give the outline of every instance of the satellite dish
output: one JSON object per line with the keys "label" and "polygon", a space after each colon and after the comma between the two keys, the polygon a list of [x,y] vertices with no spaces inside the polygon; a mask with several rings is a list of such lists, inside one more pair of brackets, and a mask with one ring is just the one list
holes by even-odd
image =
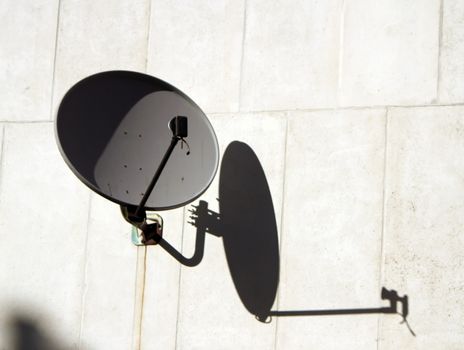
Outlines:
{"label": "satellite dish", "polygon": [[106,198],[121,205],[125,218],[132,223],[140,223],[146,219],[145,210],[165,210],[184,206],[199,197],[210,185],[217,171],[219,160],[219,149],[214,131],[204,112],[185,94],[173,86],[152,76],[130,71],[107,71],[90,76],[75,84],[65,95],[60,104],[56,120],[56,136],[60,151],[67,164],[78,178],[94,191]]}

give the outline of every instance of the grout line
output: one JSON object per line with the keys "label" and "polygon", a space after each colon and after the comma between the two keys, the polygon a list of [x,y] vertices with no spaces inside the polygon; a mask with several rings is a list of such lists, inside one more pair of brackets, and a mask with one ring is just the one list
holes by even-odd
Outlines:
{"label": "grout line", "polygon": [[144,246],[143,263],[142,283],[141,290],[141,300],[140,309],[139,322],[138,327],[139,325],[138,334],[138,344],[137,349],[139,350],[141,349],[142,339],[143,318],[144,312],[145,287],[146,283],[146,277],[147,255],[147,246]]}
{"label": "grout line", "polygon": [[[208,115],[213,115],[218,117],[242,114],[278,113],[301,112],[316,112],[333,111],[356,110],[361,110],[372,109],[377,110],[387,108],[413,108],[456,107],[464,106],[464,102],[459,102],[455,103],[435,104],[409,105],[389,105],[367,106],[358,106],[336,107],[306,108],[308,109],[293,109],[271,110],[255,110],[243,111],[221,112],[207,112]],[[52,120],[0,120],[0,123],[5,124],[20,124],[51,123],[55,122]]]}
{"label": "grout line", "polygon": [[54,118],[54,114],[53,105],[54,99],[55,83],[56,71],[56,67],[58,48],[58,40],[60,23],[61,7],[61,0],[58,0],[57,19],[55,37],[55,46],[54,51],[53,66],[52,79],[51,92],[50,109],[49,114],[51,122]]}
{"label": "grout line", "polygon": [[17,121],[13,121],[3,120],[5,121],[0,121],[0,123],[5,124],[38,124],[53,123],[53,121],[51,120],[31,120]]}
{"label": "grout line", "polygon": [[141,346],[141,333],[142,323],[141,325],[143,306],[144,291],[145,275],[145,270],[141,271],[142,267],[144,267],[141,262],[143,261],[145,264],[146,254],[147,256],[146,246],[137,246],[137,257],[135,279],[135,289],[134,293],[135,298],[133,316],[133,331],[132,348],[135,350],[139,350]]}
{"label": "grout line", "polygon": [[151,29],[152,13],[152,1],[150,0],[148,0],[148,19],[147,32],[146,45],[145,64],[145,73],[149,72],[148,71],[148,66],[150,47],[150,33]]}
{"label": "grout line", "polygon": [[136,322],[138,306],[137,302],[138,296],[138,280],[139,258],[139,247],[135,247],[136,249],[136,261],[135,266],[134,295],[134,306],[133,311],[132,332],[132,350],[136,350],[136,339],[135,335],[136,327]]}
{"label": "grout line", "polygon": [[441,75],[441,53],[442,49],[443,31],[443,23],[444,9],[443,11],[444,0],[440,0],[439,17],[439,21],[438,42],[438,47],[437,68],[437,81],[436,96],[435,101],[439,101],[440,99]]}
{"label": "grout line", "polygon": [[[176,323],[175,342],[174,349],[177,349],[178,333],[179,324],[180,308],[180,302],[181,286],[182,264],[179,264],[179,273],[177,287],[178,285],[177,295],[177,310]],[[183,207],[182,220],[182,226],[181,243],[180,252],[183,253],[184,241],[184,232],[185,224],[186,206]]]}
{"label": "grout line", "polygon": [[[282,244],[283,240],[284,224],[284,216],[286,185],[286,174],[287,166],[286,168],[287,158],[287,152],[288,134],[289,124],[288,115],[286,115],[286,124],[285,129],[284,148],[283,168],[282,191],[281,211],[280,220],[280,224],[279,247],[279,286],[277,290],[276,301],[277,311],[280,307],[280,280],[281,260]],[[278,331],[279,319],[280,318],[276,317],[276,322],[274,338],[274,349],[276,350],[278,342],[277,343]]]}
{"label": "grout line", "polygon": [[338,68],[337,91],[337,105],[340,105],[340,98],[342,87],[342,76],[343,68],[344,46],[344,30],[345,26],[344,22],[345,18],[345,8],[346,4],[345,0],[343,0],[341,10],[339,22],[340,26],[339,31],[339,43]]}
{"label": "grout line", "polygon": [[[2,131],[1,133],[2,135],[0,147],[0,193],[1,193],[3,181],[3,170],[5,167],[5,140],[6,130],[6,126],[2,124],[0,124],[1,129],[2,127]],[[1,195],[0,197],[0,203],[1,201]]]}
{"label": "grout line", "polygon": [[[135,298],[133,325],[133,349],[140,350],[142,345],[144,306],[145,292],[146,280],[147,258],[147,245],[142,247],[137,247],[136,279]],[[152,5],[151,0],[148,0],[147,32],[146,37],[145,68],[144,69],[145,73],[147,73],[148,67],[148,56],[150,44],[150,37],[152,9]],[[138,256],[141,251],[143,251],[143,267],[141,271],[140,267],[140,261],[142,258]],[[138,296],[140,299],[140,304],[137,303]],[[139,289],[139,281],[141,281],[140,291]]]}
{"label": "grout line", "polygon": [[238,103],[238,110],[240,111],[242,107],[242,99],[243,73],[244,69],[243,67],[245,47],[246,32],[247,22],[247,0],[244,0],[244,2],[243,7],[244,5],[243,14],[243,22],[242,43],[241,47],[240,68],[239,86]]}
{"label": "grout line", "polygon": [[[379,290],[381,289],[383,281],[384,267],[385,253],[384,248],[384,244],[386,225],[386,209],[387,195],[386,191],[387,177],[387,169],[388,147],[388,124],[389,112],[388,107],[385,112],[385,118],[384,149],[383,184],[382,212],[381,225],[380,253],[379,274]],[[380,345],[381,325],[382,316],[380,313],[377,317],[377,350],[378,350]]]}
{"label": "grout line", "polygon": [[86,233],[84,253],[84,268],[82,280],[83,281],[81,293],[81,318],[79,330],[78,345],[78,349],[81,349],[82,341],[82,334],[84,322],[85,314],[85,302],[88,289],[88,277],[89,249],[88,245],[89,237],[90,222],[91,212],[92,197],[92,193],[93,192],[89,191],[88,200],[87,223],[86,229]]}
{"label": "grout line", "polygon": [[371,109],[378,110],[388,108],[411,108],[444,107],[464,106],[464,102],[460,102],[458,103],[436,104],[428,104],[406,105],[385,105],[363,106],[355,106],[333,107],[307,108],[303,108],[275,110],[246,110],[227,112],[207,112],[208,115],[216,115],[220,117],[221,115],[228,116],[235,114],[248,114],[271,113],[278,113],[301,112],[316,112],[333,111],[356,110],[362,110]]}
{"label": "grout line", "polygon": [[135,266],[134,297],[134,309],[132,315],[132,350],[136,350],[135,345],[135,330],[136,326],[135,321],[137,317],[137,311],[138,287],[137,289],[138,283],[139,259],[139,247],[135,247],[136,249],[136,255],[135,260],[136,258]]}

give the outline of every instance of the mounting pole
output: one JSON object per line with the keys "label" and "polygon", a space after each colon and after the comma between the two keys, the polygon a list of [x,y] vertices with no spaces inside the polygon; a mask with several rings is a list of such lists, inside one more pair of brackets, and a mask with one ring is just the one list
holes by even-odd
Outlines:
{"label": "mounting pole", "polygon": [[169,127],[172,131],[172,135],[171,142],[167,150],[162,159],[160,164],[157,169],[141,200],[134,213],[129,213],[128,218],[132,221],[139,223],[145,219],[145,206],[162,172],[172,153],[178,142],[182,140],[188,135],[187,128],[187,117],[178,116],[171,119],[169,123]]}
{"label": "mounting pole", "polygon": [[136,210],[133,216],[140,217],[144,209],[145,205],[155,186],[167,162],[175,147],[180,139],[179,137],[173,136],[170,144],[158,168],[145,192],[143,197]]}

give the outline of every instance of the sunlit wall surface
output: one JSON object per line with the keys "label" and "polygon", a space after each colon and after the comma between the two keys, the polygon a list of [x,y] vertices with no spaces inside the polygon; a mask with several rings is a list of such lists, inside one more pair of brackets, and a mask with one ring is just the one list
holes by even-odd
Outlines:
{"label": "sunlit wall surface", "polygon": [[[460,0],[303,0],[295,1],[235,0],[186,1],[132,0],[1,0],[0,5],[0,349],[26,349],[33,344],[43,349],[462,349],[464,344],[464,2]],[[272,311],[292,311],[377,308],[389,305],[381,296],[381,287],[409,296],[409,325],[417,336],[413,336],[399,315],[378,313],[334,316],[309,315],[273,317],[266,323],[258,321],[242,301],[229,271],[222,237],[206,233],[203,261],[195,267],[183,266],[159,247],[137,248],[130,242],[130,226],[121,217],[118,206],[89,191],[69,170],[56,147],[53,119],[62,96],[77,81],[93,73],[115,69],[133,70],[150,74],[172,83],[191,97],[207,113],[217,134],[222,155],[231,141],[240,141],[252,149],[261,163],[271,192],[279,238],[279,283]],[[188,207],[163,213],[165,237],[188,257],[195,251],[195,228],[190,223]],[[202,198],[214,212],[220,212],[218,176]],[[244,248],[255,247],[239,232]]]}

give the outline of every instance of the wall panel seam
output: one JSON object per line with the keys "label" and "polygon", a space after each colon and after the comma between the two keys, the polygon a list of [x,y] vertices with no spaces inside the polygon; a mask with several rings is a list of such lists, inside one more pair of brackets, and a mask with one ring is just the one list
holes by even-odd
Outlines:
{"label": "wall panel seam", "polygon": [[93,192],[89,191],[88,196],[88,208],[87,217],[86,234],[84,250],[84,269],[82,278],[81,299],[81,314],[79,330],[78,345],[78,349],[81,349],[82,341],[82,336],[83,328],[85,320],[85,307],[86,297],[88,289],[88,264],[89,260],[88,247],[90,224],[91,211],[92,193]]}
{"label": "wall panel seam", "polygon": [[[383,190],[382,201],[382,208],[381,229],[380,246],[379,277],[379,291],[382,287],[383,279],[385,249],[384,244],[385,237],[386,219],[386,209],[387,195],[386,191],[388,162],[388,117],[389,111],[387,107],[384,114],[385,120],[384,143],[384,153],[383,176],[383,185],[382,192]],[[381,327],[381,322],[382,316],[380,313],[377,317],[377,350],[380,349]]]}
{"label": "wall panel seam", "polygon": [[345,13],[345,7],[346,5],[345,0],[343,0],[340,13],[339,24],[339,30],[338,53],[338,62],[337,93],[337,105],[341,105],[340,101],[341,99],[340,95],[342,94],[343,72],[344,43]]}
{"label": "wall panel seam", "polygon": [[[5,131],[7,126],[2,123],[0,125],[2,137],[1,136],[0,155],[0,193],[2,192],[3,174],[4,169],[5,167],[4,162],[5,164],[5,139],[6,131]],[[2,200],[0,195],[0,202]]]}
{"label": "wall panel seam", "polygon": [[[135,281],[134,308],[134,315],[132,327],[133,331],[133,341],[135,349],[140,350],[142,346],[143,330],[144,305],[146,282],[146,272],[148,255],[147,246],[141,248],[137,247],[137,259],[135,275],[136,275]],[[147,11],[146,40],[145,62],[144,70],[146,74],[148,72],[151,31],[152,9],[152,0],[147,0]],[[139,266],[140,260],[138,256],[142,248],[144,252],[143,261],[143,275],[139,277],[140,270]],[[142,281],[141,291],[138,291],[140,278]],[[136,302],[139,295],[141,299],[140,305]]]}
{"label": "wall panel seam", "polygon": [[[177,287],[178,285],[177,294],[177,308],[176,323],[175,336],[174,349],[177,349],[178,337],[179,322],[180,314],[180,301],[182,277],[182,266],[183,265],[179,264],[178,269],[178,282]],[[184,205],[183,209],[183,213],[182,217],[183,219],[181,233],[182,231],[181,238],[181,244],[180,251],[183,255],[184,240],[185,218],[186,212],[186,208]]]}
{"label": "wall panel seam", "polygon": [[[410,108],[445,107],[464,106],[464,102],[459,102],[457,103],[452,103],[440,104],[436,103],[430,104],[402,105],[369,105],[351,106],[329,107],[314,108],[292,109],[284,109],[262,110],[245,110],[239,112],[242,114],[259,114],[274,113],[279,114],[287,112],[316,112],[335,111],[364,110],[368,110],[372,109],[377,110],[388,108]],[[230,116],[231,112],[208,112],[208,115],[217,115],[218,117],[225,116]]]}
{"label": "wall panel seam", "polygon": [[[286,175],[287,167],[286,169],[287,157],[288,128],[289,122],[289,117],[287,112],[285,115],[286,124],[285,127],[284,150],[283,161],[283,169],[281,209],[280,225],[279,246],[279,286],[280,284],[280,271],[282,266],[281,261],[282,244],[284,233],[284,218],[285,204],[286,182]],[[278,329],[279,319],[280,318],[276,317],[276,321],[274,339],[274,350],[278,349],[277,348],[278,340]],[[277,291],[276,301],[275,304],[279,311],[280,292],[280,288],[278,288]]]}
{"label": "wall panel seam", "polygon": [[145,297],[146,278],[147,256],[147,246],[144,246],[143,273],[142,280],[141,295],[140,314],[138,334],[138,339],[139,341],[137,349],[140,350],[142,346],[143,328],[144,305]]}
{"label": "wall panel seam", "polygon": [[49,117],[51,121],[52,120],[54,119],[54,97],[55,85],[56,67],[58,48],[58,44],[59,30],[60,24],[61,4],[61,0],[58,0],[57,17],[56,27],[55,38],[54,54],[53,61],[52,75],[50,103]]}
{"label": "wall panel seam", "polygon": [[440,0],[439,17],[438,39],[438,44],[437,65],[437,80],[436,93],[436,97],[435,101],[440,101],[440,97],[441,77],[441,54],[442,50],[443,30],[443,18],[444,12],[443,8],[444,4],[444,0]]}
{"label": "wall panel seam", "polygon": [[148,71],[148,68],[150,48],[151,47],[150,43],[151,31],[152,11],[152,0],[148,0],[148,18],[147,31],[146,46],[145,65],[145,73],[149,72]]}
{"label": "wall panel seam", "polygon": [[244,7],[243,12],[243,23],[242,30],[241,47],[240,68],[238,99],[238,108],[239,112],[241,111],[242,107],[242,102],[243,80],[244,66],[245,44],[246,37],[247,17],[247,0],[244,0],[243,7]]}
{"label": "wall panel seam", "polygon": [[136,247],[137,251],[137,258],[135,275],[134,298],[133,322],[132,327],[133,332],[132,337],[132,349],[139,350],[141,347],[141,331],[142,323],[141,325],[142,318],[143,306],[145,275],[145,264],[147,251],[145,246],[139,246],[141,247]]}

